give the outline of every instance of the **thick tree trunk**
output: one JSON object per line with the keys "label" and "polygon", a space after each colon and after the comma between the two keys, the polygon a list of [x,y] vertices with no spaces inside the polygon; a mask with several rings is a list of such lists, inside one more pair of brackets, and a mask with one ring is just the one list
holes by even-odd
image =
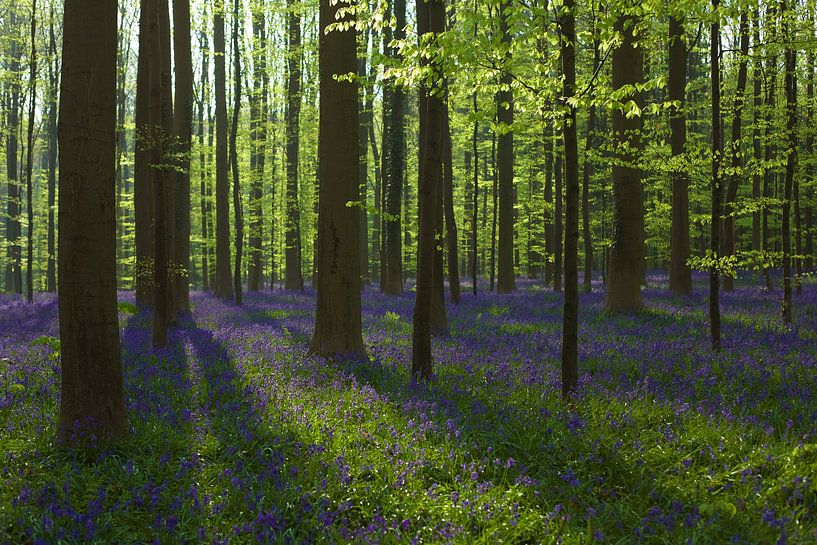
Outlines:
{"label": "thick tree trunk", "polygon": [[91,3],[74,0],[64,0],[62,80],[59,123],[60,158],[59,225],[59,303],[61,354],[61,391],[57,442],[61,444],[79,444],[100,436],[115,440],[124,437],[128,430],[121,368],[116,283],[116,211],[115,207],[116,79],[117,20],[115,3]]}
{"label": "thick tree trunk", "polygon": [[286,119],[286,137],[287,179],[285,200],[286,208],[285,243],[285,288],[289,290],[303,290],[304,284],[301,267],[300,208],[298,200],[299,134],[299,126],[301,102],[301,21],[293,0],[289,0],[287,4],[288,36],[287,65],[288,77]]}
{"label": "thick tree trunk", "polygon": [[[731,148],[729,152],[731,159],[731,173],[729,177],[724,205],[724,214],[723,237],[721,253],[724,257],[736,255],[736,224],[735,207],[740,180],[743,176],[741,156],[742,124],[742,118],[744,103],[744,97],[747,79],[747,64],[749,49],[749,28],[747,11],[742,11],[740,18],[740,57],[738,71],[738,76],[733,105],[731,135]],[[728,291],[734,290],[734,277],[730,274],[724,274],[723,279],[723,290]]]}
{"label": "thick tree trunk", "polygon": [[173,166],[175,162],[175,129],[173,105],[173,88],[172,55],[169,0],[160,0],[160,47],[161,55],[160,59],[161,91],[161,114],[162,164],[167,166],[162,172],[164,188],[165,234],[167,269],[167,283],[166,308],[168,325],[175,324],[176,316],[176,295],[173,288],[179,271],[175,259],[176,237],[175,176]]}
{"label": "thick tree trunk", "polygon": [[[720,30],[718,5],[720,0],[712,0],[712,6],[715,18],[710,27],[711,102],[711,118],[712,128],[711,143],[712,165],[711,192],[711,240],[710,249],[713,256],[717,256],[720,248],[719,239],[720,232],[722,187],[721,180],[720,166],[722,158],[720,93],[720,67],[719,52]],[[718,351],[721,346],[721,321],[719,300],[720,276],[717,264],[710,269],[709,292],[709,312],[711,341],[713,350]]]}
{"label": "thick tree trunk", "polygon": [[[689,179],[685,168],[680,168],[671,172],[672,184],[671,233],[670,248],[671,256],[669,288],[673,295],[686,296],[692,293],[691,269],[688,263],[690,251],[689,244]],[[670,107],[671,141],[672,156],[677,161],[683,161],[686,143],[686,111],[687,49],[685,40],[683,20],[680,15],[670,17],[669,26],[669,66],[668,99],[673,102],[679,102],[678,107]]]}
{"label": "thick tree trunk", "polygon": [[215,295],[222,299],[233,299],[234,295],[230,266],[229,213],[228,147],[228,126],[226,100],[225,42],[224,25],[224,0],[218,0],[214,8],[214,46],[216,118],[216,261]]}
{"label": "thick tree trunk", "polygon": [[512,78],[511,71],[511,37],[508,8],[511,0],[500,0],[499,7],[500,30],[502,43],[505,53],[503,61],[504,66],[500,76],[500,89],[497,93],[497,114],[499,125],[504,128],[498,138],[497,159],[499,194],[499,227],[497,289],[497,293],[509,293],[515,291],[514,248],[514,142],[511,128],[514,116],[513,94],[511,90]]}
{"label": "thick tree trunk", "polygon": [[[639,152],[642,148],[641,136],[642,120],[640,116],[627,117],[626,112],[616,109],[612,115],[612,129],[614,142],[613,187],[613,198],[614,202],[612,244],[610,250],[605,307],[609,312],[626,312],[639,311],[642,306],[641,284],[644,266],[643,222],[641,173],[638,167]],[[642,49],[635,40],[634,27],[637,22],[631,15],[619,15],[613,29],[622,36],[622,42],[612,53],[612,81],[614,91],[624,86],[640,84],[642,80]],[[636,90],[619,100],[624,104],[631,100],[637,105],[641,105],[641,93]]]}
{"label": "thick tree trunk", "polygon": [[[565,159],[565,191],[566,203],[564,252],[565,262],[565,295],[563,311],[563,326],[561,364],[562,394],[565,399],[572,396],[577,388],[578,328],[578,310],[579,306],[578,287],[578,204],[579,196],[577,122],[575,106],[566,105],[567,109],[565,116],[563,128]],[[574,0],[565,0],[561,17],[561,53],[563,73],[563,96],[570,99],[575,93],[576,66],[575,49],[576,34],[574,13],[575,5]]]}
{"label": "thick tree trunk", "polygon": [[[319,195],[316,284],[317,290],[315,329],[309,351],[323,356],[346,355],[366,356],[362,340],[359,247],[359,210],[346,205],[358,199],[359,149],[358,135],[359,125],[357,83],[335,80],[334,75],[352,73],[357,70],[355,28],[325,33],[327,26],[337,21],[337,14],[342,5],[328,0],[321,0],[319,46],[320,66]],[[351,22],[351,16],[347,14],[340,21]]]}
{"label": "thick tree trunk", "polygon": [[190,0],[173,0],[175,90],[174,125],[176,140],[176,153],[179,163],[175,176],[174,192],[174,250],[173,261],[175,270],[173,287],[175,308],[174,313],[189,313],[190,253],[191,221],[190,216],[190,160],[192,128],[193,102],[193,74],[191,44],[190,13]]}
{"label": "thick tree trunk", "polygon": [[239,0],[234,0],[232,40],[234,68],[233,77],[234,89],[233,98],[234,102],[230,136],[230,161],[232,169],[233,185],[233,198],[235,229],[235,256],[233,278],[233,287],[236,305],[241,305],[243,301],[242,274],[243,246],[244,236],[243,214],[240,187],[240,171],[238,163],[237,140],[238,125],[240,118],[241,94],[242,90],[241,83],[242,76],[240,54],[239,28],[243,29],[242,18],[240,14]]}

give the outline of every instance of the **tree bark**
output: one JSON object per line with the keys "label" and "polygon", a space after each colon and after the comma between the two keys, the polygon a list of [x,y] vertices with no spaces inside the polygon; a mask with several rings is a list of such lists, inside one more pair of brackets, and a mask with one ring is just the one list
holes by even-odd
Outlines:
{"label": "tree bark", "polygon": [[48,258],[46,278],[46,291],[55,292],[57,288],[56,271],[56,226],[55,222],[57,165],[58,153],[58,124],[57,111],[58,105],[57,101],[59,90],[59,66],[57,56],[56,38],[54,28],[54,15],[52,6],[49,18],[49,55],[52,60],[49,63],[48,125],[48,227],[47,244]]}
{"label": "tree bark", "polygon": [[150,162],[150,149],[152,145],[152,130],[150,124],[150,84],[148,15],[149,11],[148,0],[140,0],[139,52],[137,70],[137,85],[135,111],[134,196],[135,241],[136,263],[134,274],[135,278],[135,297],[137,306],[143,308],[153,306],[153,206],[152,173]]}
{"label": "tree bark", "polygon": [[[578,287],[578,204],[579,196],[577,128],[576,107],[565,103],[566,110],[563,128],[565,159],[565,192],[566,202],[564,256],[565,260],[565,295],[563,311],[563,325],[561,362],[562,396],[569,399],[577,390],[578,329],[578,310],[579,306]],[[565,0],[561,16],[561,54],[563,74],[563,97],[567,99],[574,96],[576,74],[575,44],[576,40],[574,11],[575,7],[575,0]]]}
{"label": "tree bark", "polygon": [[64,0],[62,83],[60,97],[59,138],[60,189],[59,194],[59,319],[61,346],[61,391],[57,442],[64,445],[92,442],[91,436],[122,439],[128,432],[121,364],[116,284],[116,226],[115,189],[117,16],[115,3],[92,3],[75,0]]}
{"label": "tree bark", "polygon": [[[607,289],[605,295],[605,309],[610,312],[628,312],[639,311],[642,306],[641,284],[644,266],[643,223],[641,173],[637,165],[642,145],[641,139],[642,121],[640,115],[627,118],[626,113],[617,107],[612,114],[612,128],[614,143],[613,184],[613,229],[607,276]],[[614,90],[641,83],[643,66],[642,49],[635,39],[634,28],[638,19],[632,15],[622,14],[616,19],[614,30],[621,35],[622,43],[612,52],[612,81]],[[641,107],[641,93],[636,90],[619,100],[624,103],[631,101]]]}
{"label": "tree bark", "polygon": [[174,313],[189,313],[190,253],[191,220],[190,215],[190,175],[193,102],[193,76],[190,19],[190,0],[173,0],[175,89],[174,122],[174,131],[176,139],[176,153],[179,163],[175,176],[174,193],[174,264]]}
{"label": "tree bark", "polygon": [[453,169],[452,142],[450,130],[450,122],[447,104],[444,103],[443,124],[443,199],[447,256],[446,260],[450,294],[452,303],[458,304],[461,297],[461,292],[459,275],[458,234],[454,212],[453,193]]}
{"label": "tree bark", "polygon": [[[742,118],[744,103],[744,97],[747,79],[747,64],[749,48],[749,32],[748,15],[745,10],[741,13],[739,26],[740,42],[740,57],[738,69],[738,76],[733,105],[731,135],[732,146],[729,151],[731,159],[731,173],[729,177],[724,205],[724,217],[722,251],[723,257],[736,255],[736,224],[735,207],[739,185],[742,175],[741,147],[742,133]],[[724,274],[723,279],[723,290],[728,291],[734,291],[734,277],[730,274]]]}
{"label": "tree bark", "polygon": [[670,291],[677,296],[686,296],[692,293],[691,269],[688,263],[690,251],[689,244],[689,181],[684,161],[686,142],[686,110],[687,50],[684,34],[683,14],[669,17],[669,68],[668,99],[679,104],[670,108],[671,140],[672,155],[678,166],[672,172],[671,238],[670,243],[671,258],[670,273]]}
{"label": "tree bark", "polygon": [[296,12],[295,0],[288,0],[287,5],[288,35],[287,66],[288,76],[286,122],[286,139],[287,179],[285,200],[286,208],[285,243],[285,288],[289,290],[303,290],[304,284],[301,267],[300,210],[298,199],[299,135],[299,126],[301,102],[301,29],[300,14]]}
{"label": "tree bark", "polygon": [[[436,242],[435,233],[438,194],[442,181],[442,140],[443,106],[440,95],[431,91],[440,84],[441,68],[437,61],[430,61],[434,76],[432,88],[421,87],[422,107],[420,112],[421,134],[420,142],[421,170],[418,189],[418,234],[416,298],[413,315],[412,356],[411,376],[414,380],[427,381],[431,379],[433,371],[433,362],[431,350],[433,282],[433,265]],[[418,0],[416,6],[418,35],[421,41],[435,42],[439,33],[444,32],[445,18],[445,8],[441,0]]]}
{"label": "tree bark", "polygon": [[512,78],[511,71],[511,37],[509,15],[510,0],[500,0],[499,7],[500,31],[504,53],[503,66],[499,81],[500,87],[497,93],[497,115],[501,133],[498,138],[497,159],[499,194],[499,231],[498,254],[497,293],[509,293],[515,291],[514,248],[514,146],[512,127],[514,116],[513,94],[511,88]]}
{"label": "tree bark", "polygon": [[216,120],[216,245],[216,264],[215,295],[222,299],[233,299],[234,295],[230,266],[229,213],[228,147],[228,127],[226,98],[224,11],[224,0],[217,0],[214,9],[214,45]]}
{"label": "tree bark", "polygon": [[[722,158],[720,92],[720,67],[719,52],[720,28],[718,8],[720,0],[712,0],[712,7],[714,19],[710,26],[711,106],[711,118],[712,128],[711,143],[712,165],[711,190],[711,243],[710,248],[713,258],[719,255],[720,243],[719,245],[722,188],[720,172],[720,166]],[[713,265],[710,270],[709,289],[709,312],[711,341],[713,350],[718,351],[721,346],[721,322],[719,301],[720,275],[717,265]]]}
{"label": "tree bark", "polygon": [[358,200],[359,148],[358,136],[359,124],[357,83],[335,80],[334,75],[352,73],[357,71],[356,38],[353,23],[350,29],[325,32],[326,27],[336,21],[354,23],[350,13],[338,20],[338,12],[342,5],[328,0],[321,0],[319,45],[320,73],[319,186],[319,202],[316,281],[317,293],[315,329],[310,346],[310,352],[324,356],[345,355],[366,356],[362,340],[359,247],[359,213],[357,208],[346,204]]}
{"label": "tree bark", "polygon": [[783,24],[783,33],[786,45],[784,53],[786,105],[787,117],[786,133],[787,137],[787,157],[784,188],[784,197],[782,207],[782,220],[781,224],[782,236],[783,264],[783,293],[782,314],[784,323],[791,324],[793,320],[792,295],[792,267],[791,244],[791,211],[793,196],[794,179],[797,159],[798,140],[796,70],[796,51],[792,45],[793,37],[785,0],[781,0],[780,5]]}
{"label": "tree bark", "polygon": [[208,207],[208,190],[210,173],[206,159],[205,136],[205,103],[209,112],[206,118],[208,125],[210,120],[209,69],[208,40],[206,32],[200,32],[200,45],[202,56],[201,75],[202,73],[201,94],[198,111],[198,128],[200,179],[200,205],[202,246],[201,250],[202,260],[202,290],[210,290],[210,234],[212,227],[209,220]]}
{"label": "tree bark", "polygon": [[[765,111],[766,115],[765,126],[765,153],[764,157],[765,167],[762,193],[764,200],[762,211],[762,236],[761,245],[763,254],[762,258],[764,263],[763,272],[764,279],[767,290],[772,291],[773,285],[769,271],[765,264],[769,259],[769,237],[770,233],[769,218],[769,201],[772,197],[775,173],[770,165],[774,158],[775,152],[773,128],[776,105],[777,73],[777,56],[775,48],[771,48],[773,52],[766,65]],[[777,13],[774,6],[768,6],[766,18],[767,36],[763,39],[768,42],[776,39],[776,25]]]}
{"label": "tree bark", "polygon": [[[596,123],[596,103],[591,102],[588,111],[587,134],[584,157],[582,191],[582,224],[584,255],[584,264],[583,287],[585,293],[592,293],[593,253],[592,234],[590,220],[590,189],[591,167],[591,153],[594,148]],[[596,34],[596,30],[594,25],[593,56],[593,67],[594,73],[598,70],[601,62],[600,53],[600,40]],[[595,87],[590,97],[595,99]]]}
{"label": "tree bark", "polygon": [[33,302],[33,275],[34,257],[33,253],[35,220],[33,209],[33,179],[34,125],[35,118],[36,96],[37,67],[36,32],[36,17],[37,11],[36,0],[32,0],[32,9],[30,21],[30,30],[31,48],[29,60],[30,73],[29,78],[29,105],[27,138],[26,183],[28,225],[27,250],[27,267],[26,298],[29,303]]}
{"label": "tree bark", "polygon": [[251,172],[252,176],[250,191],[248,255],[248,291],[258,291],[263,289],[263,202],[263,189],[266,155],[268,91],[266,19],[266,4],[263,0],[258,4],[253,4],[252,11],[253,39],[253,91],[250,97]]}
{"label": "tree bark", "polygon": [[233,278],[233,288],[236,304],[240,306],[243,302],[242,273],[244,226],[240,187],[240,171],[238,163],[237,140],[238,125],[240,120],[241,94],[242,90],[241,81],[242,77],[240,55],[239,27],[243,31],[242,17],[240,16],[239,5],[240,0],[234,0],[232,40],[234,68],[233,77],[234,90],[233,95],[234,102],[230,136],[230,161],[232,169],[233,185],[233,198],[235,229],[235,256]]}
{"label": "tree bark", "polygon": [[[21,258],[21,249],[19,239],[21,235],[20,212],[21,204],[20,185],[18,175],[19,166],[18,161],[18,131],[20,123],[20,108],[21,88],[20,59],[22,55],[22,45],[18,39],[10,39],[9,65],[8,71],[12,80],[7,89],[8,102],[6,126],[8,133],[6,140],[7,204],[6,230],[7,250],[6,255],[7,259],[5,279],[6,291],[12,293],[22,293]],[[18,24],[17,17],[13,9],[10,17],[11,27],[16,29]]]}

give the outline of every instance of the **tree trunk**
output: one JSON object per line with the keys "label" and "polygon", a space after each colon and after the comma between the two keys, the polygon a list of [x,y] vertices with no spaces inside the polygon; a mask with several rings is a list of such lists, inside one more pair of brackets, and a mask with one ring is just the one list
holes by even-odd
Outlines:
{"label": "tree trunk", "polygon": [[[611,312],[626,312],[639,311],[642,306],[641,284],[644,266],[643,225],[641,173],[637,165],[642,147],[641,137],[642,121],[641,116],[632,116],[628,119],[624,111],[616,108],[612,114],[612,128],[614,143],[613,170],[613,229],[607,276],[607,289],[605,295],[605,309]],[[612,82],[614,91],[624,86],[640,84],[642,80],[642,49],[635,40],[634,29],[637,20],[630,15],[622,14],[616,19],[614,30],[622,36],[622,43],[612,52]],[[623,104],[633,100],[640,108],[641,102],[641,93],[636,90],[620,99]]]}
{"label": "tree trunk", "polygon": [[[759,166],[762,160],[761,149],[761,124],[760,120],[762,104],[762,87],[763,77],[760,50],[761,45],[760,38],[760,19],[759,12],[756,8],[753,14],[753,103],[753,122],[752,126],[753,152],[753,161],[755,166],[752,178],[752,198],[757,203],[761,196],[761,172]],[[754,210],[752,214],[752,251],[757,255],[761,250],[761,214],[759,210]]]}
{"label": "tree trunk", "polygon": [[267,65],[267,48],[265,2],[261,0],[260,4],[253,4],[252,11],[253,39],[253,90],[250,99],[251,175],[249,231],[248,248],[249,252],[248,269],[248,290],[252,292],[263,289],[263,192],[266,151],[268,86]]}
{"label": "tree trunk", "polygon": [[[401,85],[389,82],[385,84],[389,87],[384,99],[389,102],[384,111],[388,116],[388,123],[384,122],[384,162],[383,173],[384,211],[383,215],[384,255],[382,288],[385,294],[398,295],[403,293],[403,272],[402,207],[403,179],[405,167],[404,142],[405,136],[405,92]],[[393,7],[396,26],[394,33],[394,40],[405,40],[406,8],[405,0],[396,0]],[[397,48],[390,48],[389,56],[400,62],[401,57]]]}
{"label": "tree trunk", "polygon": [[[814,192],[813,185],[809,184],[804,187],[806,204],[803,218],[805,239],[803,268],[807,272],[812,271],[814,260],[814,243],[813,214]],[[807,60],[807,72],[808,76],[806,92],[807,96],[806,102],[807,106],[806,120],[807,126],[811,128],[814,120],[814,75],[815,53],[810,50],[806,52]],[[814,149],[814,135],[810,129],[806,135],[804,152],[807,158],[811,160]],[[808,160],[805,168],[806,180],[812,179],[814,168]],[[809,35],[813,37],[813,30],[809,30]],[[811,25],[813,20],[811,15],[809,19]]]}
{"label": "tree trunk", "polygon": [[[562,394],[565,399],[572,396],[577,388],[578,328],[578,309],[579,305],[578,290],[578,206],[579,194],[577,126],[576,107],[566,104],[567,108],[563,128],[565,159],[565,189],[566,203],[564,252],[565,262],[565,295],[563,311],[563,326],[561,364]],[[576,39],[574,14],[575,4],[574,0],[565,0],[561,17],[561,53],[563,73],[563,97],[569,98],[574,96],[576,75],[575,58],[575,43]]]}
{"label": "tree trunk", "polygon": [[174,124],[177,149],[176,153],[179,163],[175,176],[174,194],[175,232],[173,261],[175,270],[173,287],[175,308],[173,313],[187,313],[190,309],[189,301],[190,243],[191,228],[190,209],[190,159],[192,128],[193,96],[193,78],[190,19],[190,0],[173,0],[175,91]]}
{"label": "tree trunk", "polygon": [[57,288],[56,271],[56,227],[55,222],[56,188],[58,144],[57,139],[58,135],[57,102],[59,90],[59,68],[57,54],[56,38],[54,28],[53,6],[50,11],[49,26],[49,55],[52,60],[49,63],[48,127],[48,236],[47,240],[48,258],[46,280],[46,291],[55,292]]}
{"label": "tree trunk", "polygon": [[242,276],[243,242],[243,214],[240,189],[240,171],[238,163],[237,140],[238,125],[240,120],[241,88],[241,73],[239,27],[243,28],[242,23],[243,17],[240,16],[239,5],[240,0],[234,0],[234,12],[232,33],[234,64],[234,74],[233,112],[230,136],[230,160],[232,168],[233,186],[233,197],[235,228],[235,255],[233,279],[235,301],[237,305],[241,305],[243,301]]}
{"label": "tree trunk", "polygon": [[135,244],[136,258],[135,275],[135,297],[137,306],[144,308],[153,305],[153,205],[152,174],[150,152],[152,146],[153,133],[150,123],[150,109],[149,23],[147,15],[149,11],[148,0],[140,0],[140,11],[139,52],[138,58],[135,115],[134,187]]}
{"label": "tree trunk", "polygon": [[[320,69],[319,190],[316,285],[317,289],[315,328],[309,351],[323,356],[346,355],[366,356],[362,340],[359,249],[359,213],[357,208],[346,206],[358,198],[359,150],[358,134],[359,126],[357,83],[335,80],[335,74],[353,73],[357,70],[356,47],[356,36],[351,14],[347,14],[338,20],[338,12],[342,5],[328,0],[321,0],[319,46]],[[326,33],[325,28],[336,21],[353,23],[350,29]]]}
{"label": "tree trunk", "polygon": [[558,144],[558,131],[557,134],[557,141],[555,147],[555,197],[554,228],[554,257],[553,280],[552,282],[554,291],[561,292],[562,288],[563,258],[562,260],[563,240],[563,187],[562,164],[562,154]]}
{"label": "tree trunk", "polygon": [[794,35],[790,28],[791,23],[788,19],[786,1],[780,0],[782,25],[786,46],[784,54],[785,66],[785,80],[787,123],[786,129],[788,144],[781,226],[782,234],[783,266],[783,294],[782,313],[784,323],[791,324],[793,320],[792,297],[792,269],[790,216],[792,203],[798,144],[797,103],[796,78],[796,52],[792,45]]}
{"label": "tree trunk", "polygon": [[[690,251],[689,244],[689,181],[686,168],[681,167],[671,173],[672,185],[671,230],[670,248],[671,252],[670,279],[670,290],[673,295],[686,296],[692,293],[691,269],[688,263]],[[683,14],[670,17],[669,26],[669,66],[668,99],[673,102],[679,102],[678,107],[670,107],[671,141],[672,155],[677,164],[683,164],[686,142],[686,111],[687,49],[684,34]]]}
{"label": "tree trunk", "polygon": [[301,267],[300,212],[300,206],[298,200],[299,134],[299,125],[301,101],[301,28],[300,15],[296,11],[294,0],[287,0],[288,38],[287,66],[288,74],[286,121],[286,146],[287,168],[286,201],[285,254],[286,267],[285,274],[285,288],[289,290],[303,290],[304,285]]}
{"label": "tree trunk", "polygon": [[500,89],[497,93],[497,116],[501,132],[498,138],[497,159],[499,194],[499,227],[497,289],[497,293],[509,293],[515,291],[514,246],[514,147],[512,127],[514,115],[513,94],[511,88],[512,81],[511,68],[511,35],[508,9],[510,5],[510,0],[500,0],[499,7],[500,31],[504,50],[503,69],[500,75]]}
{"label": "tree trunk", "polygon": [[33,302],[33,275],[34,257],[33,253],[34,241],[34,229],[35,225],[33,207],[33,179],[34,128],[36,99],[37,64],[36,37],[36,0],[32,0],[32,9],[30,21],[30,28],[31,48],[29,62],[30,67],[29,86],[29,105],[27,138],[26,183],[28,227],[27,248],[27,269],[26,298],[29,303]]}
{"label": "tree trunk", "polygon": [[[731,135],[732,146],[729,151],[731,159],[731,168],[724,206],[723,240],[721,253],[724,257],[736,255],[736,225],[735,206],[737,199],[738,186],[743,175],[741,162],[742,118],[745,90],[747,79],[747,64],[749,48],[749,28],[747,11],[742,11],[740,18],[739,32],[740,36],[740,57],[738,71],[738,76],[733,105]],[[734,291],[734,278],[732,274],[724,274],[723,279],[723,290],[728,291]]]}
{"label": "tree trunk", "polygon": [[358,135],[359,157],[358,166],[359,172],[358,177],[359,207],[359,252],[361,283],[361,287],[369,283],[368,221],[367,203],[368,181],[368,161],[369,145],[368,141],[370,118],[370,110],[367,109],[369,98],[372,92],[370,83],[367,79],[367,60],[369,53],[368,47],[370,32],[368,29],[362,36],[362,53],[358,59],[358,68],[357,73],[363,83],[359,87],[358,106],[359,120]]}
{"label": "tree trunk", "polygon": [[[20,102],[21,88],[20,59],[22,55],[22,45],[18,39],[11,38],[10,42],[9,61],[8,71],[12,80],[8,87],[8,103],[6,129],[7,130],[6,145],[7,199],[6,236],[7,244],[6,291],[12,293],[22,293],[21,262],[21,250],[19,240],[21,234],[20,215],[21,199],[18,172],[18,132],[20,121]],[[16,29],[18,22],[12,9],[11,20],[11,26]]]}
{"label": "tree trunk", "polygon": [[215,295],[222,299],[233,299],[234,294],[230,267],[229,212],[228,145],[228,126],[226,100],[225,47],[224,20],[224,0],[218,0],[214,8],[214,45],[216,120],[216,263]]}
{"label": "tree trunk", "polygon": [[208,40],[206,32],[200,32],[200,46],[202,54],[202,75],[201,94],[198,111],[198,138],[200,150],[199,156],[200,174],[200,205],[202,246],[201,250],[202,260],[202,289],[206,291],[210,288],[210,237],[211,226],[208,215],[208,198],[207,194],[209,184],[208,180],[210,175],[206,159],[205,136],[205,116],[204,111],[206,103],[208,111],[207,120],[210,120],[209,73],[209,67]]}
{"label": "tree trunk", "polygon": [[168,158],[166,151],[172,132],[167,130],[172,122],[168,118],[166,93],[171,93],[164,76],[164,55],[170,55],[164,48],[170,44],[164,40],[164,36],[168,5],[165,0],[147,0],[148,75],[150,88],[149,109],[150,164],[153,199],[153,298],[152,343],[154,348],[164,348],[167,338],[167,330],[171,317],[169,260],[171,247],[168,243],[168,194],[170,190],[171,170],[165,165]]}
{"label": "tree trunk", "polygon": [[[775,152],[773,128],[776,105],[776,96],[777,57],[775,48],[771,48],[773,52],[766,65],[766,97],[765,104],[766,108],[765,145],[765,169],[763,181],[763,196],[765,200],[762,209],[762,239],[761,244],[763,254],[762,258],[764,263],[763,272],[764,279],[767,290],[772,291],[773,285],[769,271],[765,264],[769,259],[769,237],[770,233],[769,218],[769,206],[768,202],[772,197],[775,173],[771,164],[774,159]],[[766,24],[767,28],[764,40],[767,42],[776,40],[776,23],[777,15],[775,7],[770,5],[767,9]]]}
{"label": "tree trunk", "polygon": [[443,189],[442,194],[443,198],[447,255],[446,261],[451,301],[456,304],[460,302],[461,292],[459,275],[458,246],[458,234],[454,212],[453,193],[453,169],[452,142],[450,130],[450,123],[447,104],[444,103],[443,124]]}
{"label": "tree trunk", "polygon": [[490,284],[489,291],[493,292],[495,285],[497,248],[498,201],[499,197],[497,160],[497,138],[496,131],[492,131],[492,138],[491,160],[492,174],[492,221],[491,242],[490,265]]}
{"label": "tree trunk", "polygon": [[[712,133],[711,138],[712,167],[711,190],[711,242],[710,249],[713,257],[717,256],[720,248],[719,240],[720,228],[722,187],[720,173],[720,165],[722,158],[720,94],[720,68],[719,51],[720,29],[718,5],[720,0],[712,0],[714,19],[710,26],[710,44]],[[721,346],[721,323],[719,300],[719,284],[720,274],[717,265],[713,265],[710,270],[709,291],[709,311],[711,340],[713,350],[718,351]]]}
{"label": "tree trunk", "polygon": [[80,444],[99,436],[114,440],[123,438],[128,430],[121,365],[116,284],[116,211],[115,207],[116,81],[117,20],[115,3],[93,3],[65,0],[64,9],[61,94],[60,98],[59,139],[60,188],[59,195],[59,306],[61,350],[61,391],[57,443],[65,445]]}
{"label": "tree trunk", "polygon": [[[546,119],[544,120],[545,128],[543,132],[544,144],[545,166],[545,176],[544,193],[545,211],[544,215],[545,257],[544,276],[545,274],[545,285],[553,286],[553,273],[554,267],[552,258],[555,253],[555,227],[553,219],[554,214],[550,208],[554,205],[553,192],[553,125]],[[546,106],[546,112],[552,109]]]}
{"label": "tree trunk", "polygon": [[[420,120],[421,126],[420,153],[421,159],[418,192],[418,236],[416,296],[413,317],[412,354],[412,379],[426,381],[431,380],[433,363],[431,351],[433,282],[433,264],[436,243],[435,239],[438,193],[441,189],[443,152],[442,145],[443,104],[440,94],[431,92],[439,85],[442,76],[440,62],[424,60],[434,70],[433,88],[421,87],[421,103]],[[445,7],[441,0],[418,1],[416,5],[418,35],[421,40],[436,41],[438,35],[444,31],[445,19]]]}
{"label": "tree trunk", "polygon": [[[587,137],[585,147],[583,171],[582,202],[582,223],[584,254],[584,267],[583,288],[585,293],[592,293],[593,254],[593,249],[590,219],[590,188],[591,166],[591,153],[594,148],[596,121],[596,106],[592,101],[588,113]],[[593,67],[594,73],[598,70],[601,62],[600,53],[600,42],[594,26],[593,57]],[[596,95],[593,91],[591,99]]]}

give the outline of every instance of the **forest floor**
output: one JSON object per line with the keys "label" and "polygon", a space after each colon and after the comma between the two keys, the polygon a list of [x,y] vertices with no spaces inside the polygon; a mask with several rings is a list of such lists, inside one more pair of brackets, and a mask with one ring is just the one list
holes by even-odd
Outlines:
{"label": "forest floor", "polygon": [[600,291],[581,297],[579,399],[568,409],[559,400],[560,297],[527,280],[514,295],[464,294],[459,306],[448,305],[451,335],[435,342],[436,378],[430,385],[412,385],[409,376],[412,294],[387,298],[369,287],[363,297],[364,334],[371,361],[325,361],[305,355],[313,323],[314,293],[294,294],[282,291],[248,294],[243,307],[226,304],[206,294],[192,295],[193,315],[171,334],[168,348],[157,353],[150,348],[149,316],[128,314],[131,305],[121,304],[123,363],[132,438],[114,447],[100,445],[83,452],[57,450],[53,443],[59,386],[56,298],[40,294],[33,305],[5,295],[0,305],[0,543],[492,543],[815,543],[817,528],[817,284],[808,284],[796,299],[797,324],[786,328],[780,321],[780,291],[771,294],[747,283],[723,295],[723,351],[710,353],[703,277],[688,300],[666,295],[666,278],[655,276],[645,291],[645,311],[637,316],[605,316]]}

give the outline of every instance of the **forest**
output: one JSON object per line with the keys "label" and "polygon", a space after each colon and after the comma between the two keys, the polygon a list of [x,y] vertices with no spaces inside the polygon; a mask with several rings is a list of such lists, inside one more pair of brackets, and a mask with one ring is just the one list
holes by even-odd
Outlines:
{"label": "forest", "polygon": [[817,542],[817,289],[814,212],[817,205],[816,0],[298,0],[0,0],[0,269],[0,545],[190,543],[715,544],[805,544]]}

